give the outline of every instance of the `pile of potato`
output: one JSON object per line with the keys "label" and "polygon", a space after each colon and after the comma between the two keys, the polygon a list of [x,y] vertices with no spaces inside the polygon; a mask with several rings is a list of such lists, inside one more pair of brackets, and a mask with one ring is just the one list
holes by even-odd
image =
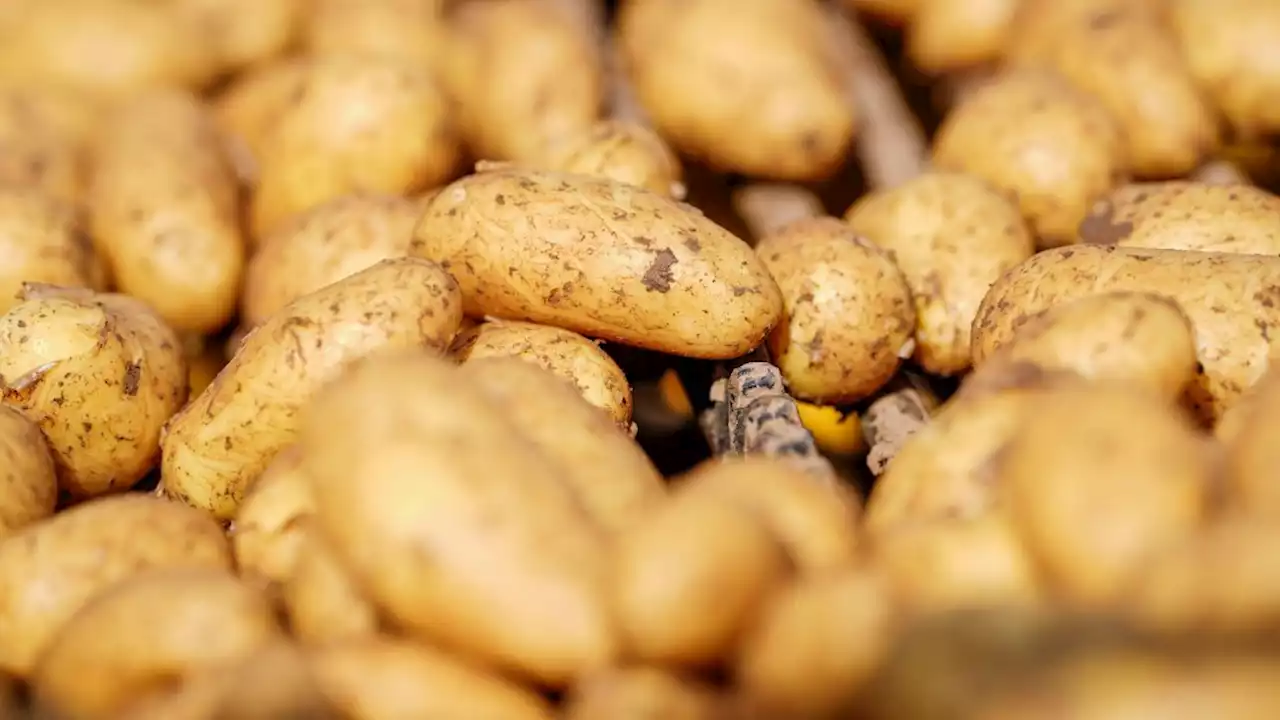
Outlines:
{"label": "pile of potato", "polygon": [[[0,717],[144,720],[339,718],[350,720],[1123,719],[1270,720],[1280,694],[1280,365],[1280,197],[1246,177],[1210,182],[1200,169],[1280,134],[1280,4],[1267,0],[626,0],[608,8],[592,0],[4,0],[0,18]],[[875,479],[795,462],[788,448],[722,455],[667,477],[641,443],[641,371],[743,358],[770,357],[822,448],[857,453],[857,414],[913,376],[938,386]],[[858,104],[842,12],[905,34],[907,62],[939,83],[962,83],[911,180],[834,195],[877,116]],[[825,188],[825,199],[777,227],[743,237],[729,204],[709,199],[726,179]],[[665,374],[661,385],[671,405],[698,391]]]}

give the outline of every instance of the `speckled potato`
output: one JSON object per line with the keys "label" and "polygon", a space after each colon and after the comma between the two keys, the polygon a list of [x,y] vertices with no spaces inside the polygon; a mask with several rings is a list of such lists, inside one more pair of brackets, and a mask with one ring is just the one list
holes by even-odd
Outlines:
{"label": "speckled potato", "polygon": [[1025,69],[1006,72],[992,78],[963,99],[944,120],[934,139],[932,158],[937,168],[973,174],[1016,198],[1024,215],[1044,247],[1072,243],[1076,229],[1095,201],[1104,194],[1125,174],[1125,146],[1118,124],[1099,101],[1046,72]]}
{"label": "speckled potato", "polygon": [[838,75],[832,41],[819,3],[809,0],[633,0],[623,5],[616,29],[620,49],[636,96],[659,132],[680,151],[723,171],[782,180],[815,180],[831,175],[844,161],[856,128],[857,116]]}
{"label": "speckled potato", "polygon": [[554,144],[546,164],[548,169],[571,173],[604,177],[640,187],[681,200],[685,198],[686,190],[682,180],[683,172],[679,159],[658,134],[643,124],[615,119],[606,119],[575,134],[566,136]]}
{"label": "speckled potato", "polygon": [[293,300],[338,281],[388,258],[401,257],[406,253],[421,210],[413,201],[395,196],[355,194],[329,201],[286,222],[280,229],[263,239],[246,268],[240,321],[251,327],[261,324]]}
{"label": "speckled potato", "polygon": [[1097,203],[1079,226],[1078,236],[1081,243],[1127,247],[1274,255],[1280,255],[1280,198],[1262,189],[1247,185],[1224,186],[1186,181],[1169,181],[1156,183],[1136,183],[1118,187]]}
{"label": "speckled potato", "polygon": [[65,89],[44,86],[40,87],[0,87],[0,185],[18,187],[41,193],[53,199],[72,204],[80,199],[83,185],[82,154],[85,137],[96,118],[92,114],[92,103],[85,98]]}
{"label": "speckled potato", "polygon": [[173,567],[231,569],[231,556],[221,528],[204,513],[170,501],[137,494],[100,498],[72,508],[0,541],[0,669],[24,678],[53,637],[84,604],[113,584],[146,570]]}
{"label": "speckled potato", "polygon": [[39,427],[16,410],[0,405],[0,539],[53,514],[57,499],[57,482],[54,461]]}
{"label": "speckled potato", "polygon": [[346,641],[376,635],[379,629],[379,620],[376,609],[319,532],[309,531],[301,535],[295,565],[281,588],[281,597],[293,636],[303,643],[320,644]]}
{"label": "speckled potato", "polygon": [[383,55],[402,59],[426,68],[433,68],[443,45],[442,30],[438,13],[445,0],[312,0],[300,40],[301,45],[309,55],[364,54]]}
{"label": "speckled potato", "polygon": [[[269,139],[269,130],[292,103],[295,95],[301,91],[308,74],[308,62],[300,57],[272,61],[247,70],[233,79],[226,88],[211,99],[210,107],[223,134],[229,155],[243,184],[252,188],[258,181],[260,170],[258,162]],[[247,240],[257,240],[250,233]]]}
{"label": "speckled potato", "polygon": [[1276,52],[1274,39],[1280,31],[1280,7],[1268,0],[1177,0],[1169,3],[1171,23],[1190,72],[1238,134],[1246,138],[1256,138],[1280,131],[1280,108],[1274,99],[1280,91],[1280,56]]}
{"label": "speckled potato", "polygon": [[1273,257],[1076,245],[1040,253],[1009,272],[992,286],[974,321],[974,362],[980,362],[1009,340],[1027,319],[1053,306],[1100,293],[1119,291],[1160,294],[1175,301],[1194,325],[1198,363],[1196,378],[1188,389],[1188,398],[1203,420],[1213,422],[1262,375],[1272,351],[1272,330],[1280,324],[1280,261]]}
{"label": "speckled potato", "polygon": [[506,416],[510,409],[494,404],[449,361],[418,352],[369,359],[320,392],[308,408],[301,435],[304,469],[311,481],[318,525],[343,563],[389,620],[411,635],[551,686],[562,685],[585,671],[610,663],[617,649],[605,602],[605,538],[562,478],[560,469]]}
{"label": "speckled potato", "polygon": [[150,304],[169,325],[178,331],[209,334],[223,327],[234,314],[245,261],[245,246],[241,236],[236,175],[225,154],[214,121],[196,95],[175,91],[159,91],[133,98],[103,122],[92,156],[87,201],[89,224],[96,248],[105,261],[119,290]]}
{"label": "speckled potato", "polygon": [[[779,290],[749,246],[689,206],[623,183],[590,177],[498,167],[468,176],[447,187],[429,204],[417,228],[411,253],[439,262],[456,277],[462,289],[467,314],[533,321],[562,327],[587,335],[680,355],[709,358],[734,358],[756,347],[782,314]],[[512,242],[509,228],[520,228],[520,242]]]}
{"label": "speckled potato", "polygon": [[32,685],[37,705],[64,718],[109,717],[159,683],[177,681],[202,670],[241,660],[281,634],[271,602],[265,594],[223,570],[179,568],[158,570],[124,580],[88,603],[64,625],[42,656],[33,673]]}
{"label": "speckled potato", "polygon": [[129,489],[158,462],[162,427],[187,399],[187,370],[180,339],[151,309],[138,300],[123,295],[94,293],[86,289],[26,284],[22,301],[0,318],[0,387],[4,404],[17,409],[41,427],[57,464],[60,489],[78,499]]}
{"label": "speckled potato", "polygon": [[935,375],[953,375],[967,370],[971,362],[971,325],[977,309],[991,284],[1006,270],[1031,256],[1035,244],[1016,204],[976,177],[955,173],[927,173],[897,187],[868,194],[854,204],[844,215],[853,230],[889,252],[908,282],[916,310],[914,362]]}
{"label": "speckled potato", "polygon": [[[40,190],[6,187],[0,190],[0,263],[0,313],[6,312],[20,302],[18,298],[25,282],[46,283],[65,286],[104,289],[105,281],[104,269],[75,215],[73,207],[52,199]],[[0,138],[0,154],[5,143]]]}
{"label": "speckled potato", "polygon": [[716,699],[712,691],[695,682],[653,666],[632,666],[607,670],[586,677],[574,686],[563,704],[562,713],[563,720],[613,720],[621,718],[662,718],[666,720],[711,720],[716,717]]}
{"label": "speckled potato", "polygon": [[917,7],[907,28],[907,54],[917,68],[929,73],[940,73],[960,71],[982,66],[999,59],[1013,31],[1015,17],[1023,0],[914,0]]}
{"label": "speckled potato", "polygon": [[456,334],[461,315],[461,301],[456,283],[436,264],[413,258],[386,260],[316,292],[298,298],[244,338],[236,353],[211,386],[172,419],[163,438],[162,491],[224,519],[233,519],[249,484],[296,435],[300,411],[318,389],[339,374],[344,366],[366,355],[387,349],[417,347],[444,353]]}
{"label": "speckled potato", "polygon": [[274,583],[282,583],[293,574],[301,549],[309,520],[314,508],[309,486],[301,471],[301,458],[296,447],[289,447],[277,454],[251,486],[240,505],[229,533],[237,566],[241,574]]}
{"label": "speckled potato", "polygon": [[622,428],[630,430],[633,403],[631,386],[620,367],[595,342],[576,333],[553,326],[522,322],[490,319],[460,334],[454,345],[453,354],[462,362],[493,357],[517,357],[540,366],[571,382],[586,401],[602,409]]}
{"label": "speckled potato", "polygon": [[207,35],[220,72],[233,72],[262,63],[283,53],[293,41],[304,12],[311,5],[305,0],[165,0]]}

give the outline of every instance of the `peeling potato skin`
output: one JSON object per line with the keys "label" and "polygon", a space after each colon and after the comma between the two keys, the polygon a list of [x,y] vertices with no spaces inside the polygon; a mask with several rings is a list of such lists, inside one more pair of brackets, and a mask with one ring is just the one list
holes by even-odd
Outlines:
{"label": "peeling potato skin", "polygon": [[1274,100],[1280,89],[1280,58],[1275,51],[1274,39],[1280,31],[1280,8],[1268,0],[1180,0],[1170,4],[1170,19],[1191,73],[1242,138],[1255,138],[1280,131],[1280,108]]}
{"label": "peeling potato skin", "polygon": [[276,584],[284,582],[293,574],[306,533],[307,522],[315,510],[308,483],[301,470],[301,457],[295,445],[279,452],[251,486],[239,508],[229,536],[239,572]]}
{"label": "peeling potato skin", "polygon": [[172,501],[136,494],[100,498],[64,511],[0,541],[0,669],[26,678],[38,657],[57,632],[86,602],[111,585],[143,571],[168,567],[231,569],[231,556],[223,531],[208,515]]}
{"label": "peeling potato skin", "polygon": [[0,539],[36,522],[53,515],[57,499],[57,482],[54,461],[39,427],[16,410],[0,405]]}
{"label": "peeling potato skin", "polygon": [[295,567],[283,585],[281,596],[288,619],[291,633],[301,642],[315,645],[348,641],[377,635],[379,628],[379,619],[376,610],[320,534],[310,529],[302,537]]}
{"label": "peeling potato skin", "polygon": [[296,436],[299,412],[318,388],[336,376],[346,364],[372,352],[395,348],[419,347],[444,352],[455,335],[461,316],[461,302],[455,282],[435,264],[414,258],[388,259],[330,286],[295,300],[244,338],[235,355],[210,386],[170,421],[163,440],[162,491],[226,520],[233,519],[248,486]]}
{"label": "peeling potato skin", "polygon": [[484,171],[454,182],[433,199],[419,223],[410,253],[437,261],[459,281],[468,315],[501,317],[559,326],[585,335],[685,356],[714,359],[738,357],[757,346],[781,316],[782,302],[777,287],[749,246],[689,206],[638,188],[604,179],[503,167]]}
{"label": "peeling potato skin", "polygon": [[1280,259],[1263,256],[1122,248],[1085,245],[1043,251],[1010,271],[994,284],[981,305],[973,326],[974,360],[979,363],[1009,342],[1018,328],[1049,307],[1100,293],[1119,291],[1154,293],[1176,301],[1195,329],[1199,369],[1187,393],[1191,405],[1204,421],[1214,423],[1265,372],[1280,321]]}
{"label": "peeling potato skin", "polygon": [[43,194],[53,200],[73,205],[80,200],[83,190],[82,158],[84,141],[92,122],[92,102],[64,88],[40,87],[0,87],[0,185],[16,187]]}
{"label": "peeling potato skin", "polygon": [[908,281],[916,311],[914,362],[935,375],[955,375],[968,369],[971,363],[971,325],[977,309],[991,284],[1005,271],[1034,254],[1034,241],[1016,204],[979,179],[956,173],[927,173],[900,186],[866,195],[846,211],[845,218],[854,231],[888,251]]}
{"label": "peeling potato skin", "polygon": [[147,305],[124,295],[94,293],[90,290],[28,284],[24,290],[26,299],[0,318],[0,389],[5,404],[16,409],[38,424],[46,437],[58,468],[59,488],[78,499],[127,490],[153,468],[159,458],[161,428],[187,399],[187,366],[179,338]]}
{"label": "peeling potato skin", "polygon": [[615,119],[606,119],[598,122],[584,132],[565,138],[556,145],[547,162],[548,169],[569,173],[604,177],[633,185],[680,200],[684,199],[683,169],[677,156],[658,134],[643,124]]}
{"label": "peeling potato skin", "polygon": [[623,371],[595,342],[579,334],[553,326],[531,323],[490,319],[462,332],[455,342],[453,353],[462,363],[492,357],[517,357],[549,370],[572,384],[589,403],[604,410],[623,429],[630,429],[633,404],[632,389]]}
{"label": "peeling potato skin", "polygon": [[[0,256],[5,257],[0,269],[0,313],[6,312],[18,303],[23,283],[32,282],[104,290],[104,271],[94,250],[76,218],[73,207],[51,199],[38,189],[0,188]],[[4,152],[4,140],[0,137],[0,158]]]}
{"label": "peeling potato skin", "polygon": [[800,220],[761,240],[755,250],[783,294],[784,317],[767,340],[773,357],[795,398],[839,405],[868,397],[891,379],[902,362],[901,351],[912,339],[917,322],[908,282],[888,252],[873,244],[835,217]]}
{"label": "peeling potato skin", "polygon": [[1253,254],[1280,256],[1280,198],[1264,190],[1246,185],[1223,186],[1185,181],[1168,181],[1151,183],[1136,183],[1118,187],[1095,205],[1078,228],[1078,242],[1108,246]]}

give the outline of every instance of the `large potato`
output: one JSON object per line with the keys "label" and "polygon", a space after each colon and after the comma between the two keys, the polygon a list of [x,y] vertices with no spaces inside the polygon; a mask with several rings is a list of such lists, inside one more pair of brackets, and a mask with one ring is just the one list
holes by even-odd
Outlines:
{"label": "large potato", "polygon": [[55,465],[46,441],[38,426],[14,409],[0,405],[0,539],[53,514],[57,500],[58,491]]}
{"label": "large potato", "polygon": [[26,285],[25,300],[0,317],[0,383],[4,404],[14,407],[38,424],[47,438],[57,464],[60,489],[79,499],[129,489],[157,464],[163,426],[186,401],[188,377],[181,341],[146,304],[127,296],[48,286]]}
{"label": "large potato", "polygon": [[948,375],[961,373],[971,365],[970,329],[978,307],[990,286],[1003,272],[1034,253],[1034,243],[1016,204],[974,176],[940,172],[924,174],[897,187],[870,193],[851,206],[844,217],[855,231],[889,252],[907,280],[915,306],[915,362],[933,374]]}
{"label": "large potato", "polygon": [[222,529],[204,513],[171,501],[140,495],[123,495],[94,500],[70,509],[0,541],[0,669],[26,677],[38,657],[59,630],[88,601],[108,587],[128,577],[152,568],[181,567],[230,569],[231,557]]}
{"label": "large potato", "polygon": [[[926,72],[935,74],[967,70],[986,65],[1000,58],[1007,42],[1014,31],[1016,14],[1023,0],[909,0],[917,5],[911,21],[907,26],[906,51],[915,66]],[[874,0],[878,2],[890,2],[894,0]]]}
{"label": "large potato", "polygon": [[1274,99],[1280,91],[1280,58],[1275,51],[1274,39],[1280,31],[1280,7],[1269,0],[1177,0],[1169,3],[1171,21],[1190,72],[1239,134],[1247,139],[1265,136],[1280,130],[1280,108]]}
{"label": "large potato", "polygon": [[857,116],[837,71],[832,39],[820,6],[815,0],[631,0],[623,5],[617,28],[619,44],[636,96],[660,132],[679,150],[720,170],[783,180],[812,180],[828,176],[843,164],[855,131]]}
{"label": "large potato", "polygon": [[643,718],[661,718],[665,720],[711,720],[718,717],[716,699],[708,689],[679,676],[653,666],[633,666],[607,670],[587,676],[574,686],[564,702],[562,713],[564,720],[639,720]]}
{"label": "large potato", "polygon": [[334,284],[295,300],[244,338],[233,358],[209,387],[172,419],[163,438],[162,491],[226,520],[233,519],[248,486],[295,437],[302,408],[319,388],[336,376],[347,363],[382,349],[416,347],[445,351],[456,333],[462,312],[457,284],[435,264],[415,258],[388,259]]}
{"label": "large potato", "polygon": [[656,193],[668,195],[678,200],[683,200],[687,190],[682,182],[683,172],[679,159],[656,132],[641,123],[607,118],[575,134],[565,135],[551,149],[545,164],[550,169],[570,173],[605,177],[647,189]]}
{"label": "large potato", "polygon": [[413,635],[553,686],[612,660],[616,647],[604,596],[605,538],[560,476],[560,469],[506,417],[507,410],[490,402],[451,362],[419,352],[369,359],[319,393],[306,414],[301,436],[305,471],[312,483],[318,525],[343,563],[390,621]]}
{"label": "large potato", "polygon": [[74,203],[80,199],[83,185],[82,154],[84,141],[94,121],[91,102],[71,91],[43,85],[39,87],[0,87],[0,185],[17,187],[26,191],[39,192],[61,202]]}
{"label": "large potato", "polygon": [[301,44],[305,52],[311,55],[368,54],[398,58],[425,68],[434,69],[445,39],[439,16],[444,0],[312,0],[301,37]]}
{"label": "large potato", "polygon": [[[0,313],[6,312],[18,303],[23,284],[27,282],[46,283],[64,286],[104,290],[104,269],[75,215],[73,207],[54,200],[37,190],[13,188],[0,189],[0,268]],[[0,140],[0,153],[3,153],[3,140]]]}
{"label": "large potato", "polygon": [[1125,247],[1280,255],[1280,198],[1264,190],[1247,185],[1226,186],[1186,181],[1124,184],[1095,204],[1078,229],[1079,242]]}
{"label": "large potato", "polygon": [[304,643],[321,644],[374,636],[379,628],[378,613],[325,539],[309,528],[301,536],[297,557],[291,573],[283,583],[281,597],[293,636]]}
{"label": "large potato", "polygon": [[[626,184],[599,178],[497,167],[463,178],[443,190],[427,206],[410,252],[439,262],[456,277],[462,289],[467,314],[549,323],[584,334],[680,355],[713,358],[733,358],[758,346],[783,310],[779,290],[749,246],[689,206]],[[512,242],[513,230],[521,241]]]}
{"label": "large potato", "polygon": [[309,486],[301,471],[301,457],[296,447],[289,447],[278,453],[249,488],[237,512],[229,533],[238,569],[242,575],[252,576],[273,583],[282,583],[292,576],[304,543],[308,522],[314,508]]}

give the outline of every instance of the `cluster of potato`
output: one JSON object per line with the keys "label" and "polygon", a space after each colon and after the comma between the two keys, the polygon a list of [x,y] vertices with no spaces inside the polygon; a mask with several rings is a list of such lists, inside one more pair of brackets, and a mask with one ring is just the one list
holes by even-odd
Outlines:
{"label": "cluster of potato", "polygon": [[[1063,717],[1269,718],[1280,701],[1280,654],[1271,647],[1223,650],[1223,640],[1280,630],[1280,370],[1268,369],[1280,331],[1280,198],[1259,187],[1188,180],[1228,136],[1253,139],[1280,129],[1276,5],[1262,0],[846,1],[908,28],[910,56],[921,70],[950,73],[994,62],[999,69],[949,111],[932,145],[932,169],[898,186],[870,189],[839,216],[816,213],[745,242],[715,213],[687,204],[683,161],[768,181],[826,181],[848,162],[865,116],[851,100],[841,40],[818,0],[626,0],[606,28],[595,2],[532,0],[11,0],[0,4],[0,667],[0,713],[13,694],[57,718],[613,719]],[[719,457],[665,478],[636,440],[632,381],[606,343],[702,361],[731,360],[765,347],[811,427],[858,427],[835,408],[874,401],[912,368],[959,386],[904,444],[864,499],[849,481],[774,457]],[[1169,650],[1192,636],[1210,636],[1209,648]],[[1011,677],[980,676],[982,658]]]}

